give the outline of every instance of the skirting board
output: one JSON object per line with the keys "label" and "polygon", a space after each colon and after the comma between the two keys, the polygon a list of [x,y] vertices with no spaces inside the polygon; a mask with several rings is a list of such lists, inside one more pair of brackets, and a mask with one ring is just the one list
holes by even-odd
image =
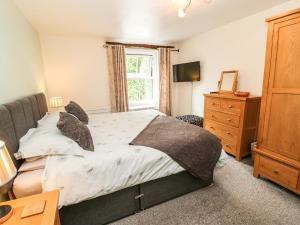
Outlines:
{"label": "skirting board", "polygon": [[106,113],[110,113],[111,111],[111,107],[109,106],[102,106],[104,107],[100,107],[92,109],[88,109],[86,110],[88,114],[95,114]]}
{"label": "skirting board", "polygon": [[[88,114],[93,114],[110,113],[111,111],[111,107],[109,106],[103,106],[105,107],[100,107],[93,109],[88,109],[86,110]],[[157,110],[159,109],[150,106],[148,107],[132,107],[128,110],[131,111],[137,111],[144,110],[153,109]]]}

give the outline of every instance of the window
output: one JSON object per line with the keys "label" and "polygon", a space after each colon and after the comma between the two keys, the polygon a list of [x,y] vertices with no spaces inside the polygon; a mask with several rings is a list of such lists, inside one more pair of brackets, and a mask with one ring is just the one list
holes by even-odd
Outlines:
{"label": "window", "polygon": [[157,50],[131,49],[126,49],[126,68],[128,88],[129,106],[130,109],[145,108],[157,108],[158,104],[159,93],[158,64],[158,54]]}

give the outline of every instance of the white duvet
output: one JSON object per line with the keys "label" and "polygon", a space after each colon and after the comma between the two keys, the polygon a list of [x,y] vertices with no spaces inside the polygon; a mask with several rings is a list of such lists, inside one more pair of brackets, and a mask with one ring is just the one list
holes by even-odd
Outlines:
{"label": "white duvet", "polygon": [[[160,151],[148,147],[128,145],[146,126],[159,112],[151,110],[123,113],[91,115],[89,125],[95,146],[95,152],[83,151],[83,156],[73,156],[69,155],[63,156],[49,156],[42,181],[43,191],[49,191],[55,189],[60,189],[59,207],[77,203],[89,199],[104,195],[132,186],[152,180],[178,173],[185,170],[180,166],[167,155]],[[56,122],[55,115],[51,120]],[[58,114],[56,116],[58,121]]]}

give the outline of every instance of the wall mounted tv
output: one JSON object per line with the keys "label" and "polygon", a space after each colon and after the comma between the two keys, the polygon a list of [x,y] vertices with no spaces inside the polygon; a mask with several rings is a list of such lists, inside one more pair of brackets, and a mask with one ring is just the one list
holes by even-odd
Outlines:
{"label": "wall mounted tv", "polygon": [[173,66],[173,82],[189,82],[200,81],[200,62],[198,61],[194,62],[187,63],[174,65]]}

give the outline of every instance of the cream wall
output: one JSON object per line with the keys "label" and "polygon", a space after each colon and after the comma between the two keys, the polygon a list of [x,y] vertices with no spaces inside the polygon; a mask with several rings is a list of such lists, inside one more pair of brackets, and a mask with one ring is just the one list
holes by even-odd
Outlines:
{"label": "cream wall", "polygon": [[93,111],[109,110],[110,106],[109,93],[108,74],[106,56],[106,50],[103,46],[104,40],[100,38],[96,37],[66,36],[60,35],[45,35],[45,34],[40,37],[41,39],[42,49],[48,93],[49,97],[58,96],[62,96],[66,104],[70,100],[74,100],[83,106],[86,110]]}
{"label": "cream wall", "polygon": [[175,115],[180,114],[186,114],[191,112],[198,115],[203,115],[204,102],[203,93],[217,90],[217,84],[222,70],[237,69],[240,71],[239,83],[238,88],[244,91],[249,91],[254,95],[261,95],[264,67],[267,33],[267,25],[265,22],[265,18],[300,7],[300,0],[294,0],[251,16],[234,22],[202,34],[198,35],[179,43],[180,52],[179,63],[199,60],[201,64],[201,82],[194,83],[193,94],[193,99],[189,101],[186,99],[191,99],[191,83],[183,83],[173,84],[173,94],[174,102],[173,111]]}
{"label": "cream wall", "polygon": [[8,102],[24,96],[43,91],[45,91],[45,82],[43,72],[43,65],[41,55],[39,38],[37,33],[31,26],[15,6],[11,0],[1,0],[0,3],[0,83],[1,85],[0,104]]}
{"label": "cream wall", "polygon": [[[106,50],[103,46],[105,39],[98,37],[75,36],[53,35],[42,34],[40,35],[44,62],[45,74],[47,82],[47,88],[49,97],[62,96],[66,104],[69,100],[73,100],[77,102],[90,112],[95,112],[110,111],[110,101],[108,77],[108,70],[107,65]],[[171,62],[175,64],[179,55],[177,52],[171,52]]]}

